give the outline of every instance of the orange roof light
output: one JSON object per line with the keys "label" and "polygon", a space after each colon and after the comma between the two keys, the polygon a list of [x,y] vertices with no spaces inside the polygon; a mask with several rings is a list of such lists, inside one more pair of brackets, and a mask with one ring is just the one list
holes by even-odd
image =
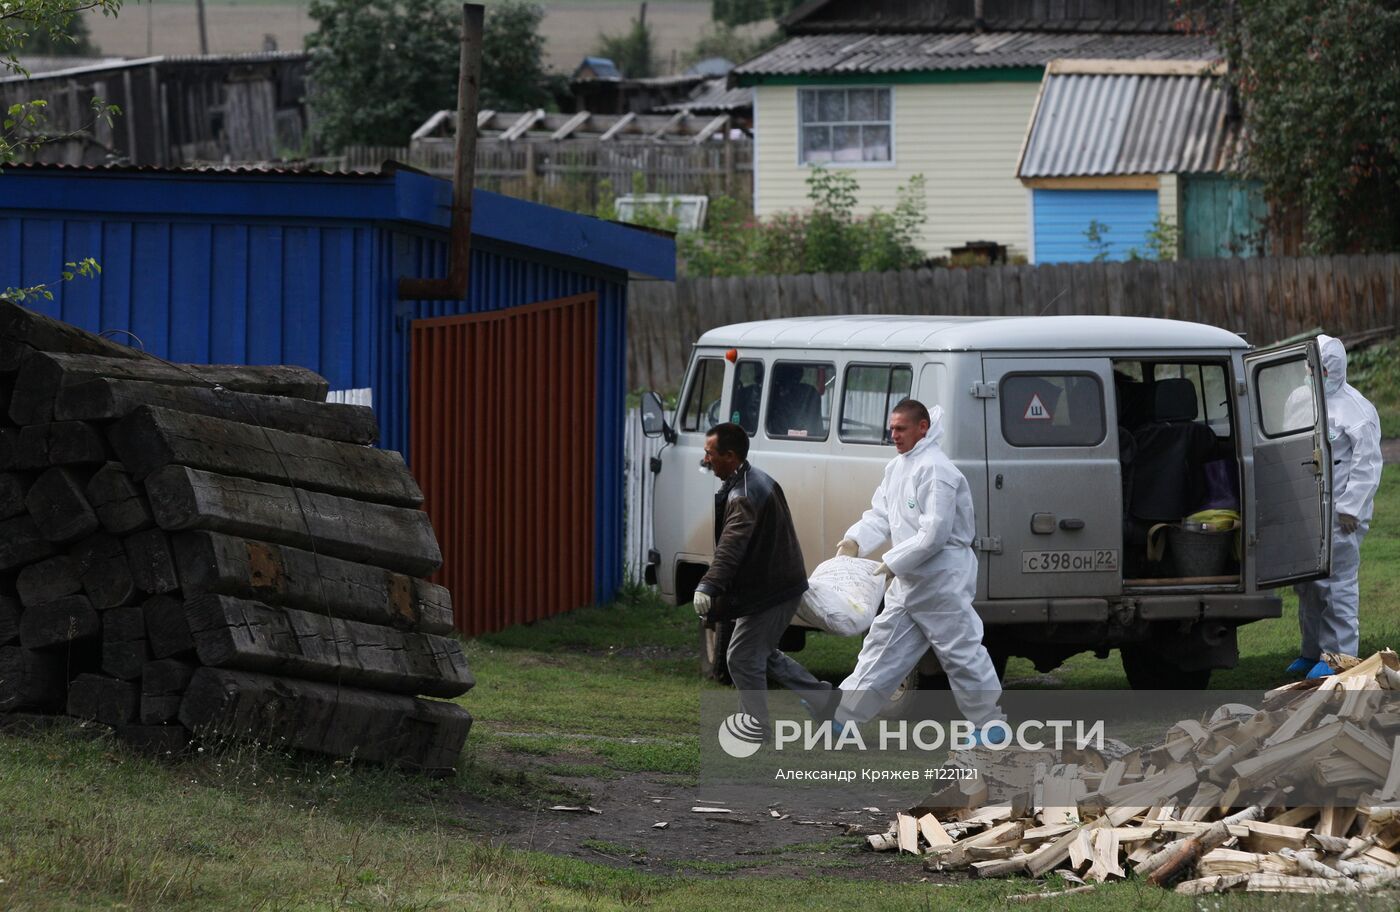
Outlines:
{"label": "orange roof light", "polygon": [[738,349],[732,348],[726,351],[725,356],[726,360],[732,363],[736,363],[739,354]]}

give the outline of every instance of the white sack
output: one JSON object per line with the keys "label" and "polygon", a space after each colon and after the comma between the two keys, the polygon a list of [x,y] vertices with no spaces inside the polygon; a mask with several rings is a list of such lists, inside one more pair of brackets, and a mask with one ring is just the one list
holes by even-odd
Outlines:
{"label": "white sack", "polygon": [[854,557],[835,557],[820,564],[809,579],[809,588],[802,598],[795,618],[817,629],[843,636],[861,635],[869,629],[884,594],[886,576],[872,573],[878,562]]}

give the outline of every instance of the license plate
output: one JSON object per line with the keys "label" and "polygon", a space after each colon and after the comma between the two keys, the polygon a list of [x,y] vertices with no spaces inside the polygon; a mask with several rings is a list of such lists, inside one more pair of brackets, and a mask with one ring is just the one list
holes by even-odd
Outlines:
{"label": "license plate", "polygon": [[1114,549],[1096,549],[1091,550],[1027,551],[1022,551],[1022,573],[1102,572],[1118,571],[1118,551]]}

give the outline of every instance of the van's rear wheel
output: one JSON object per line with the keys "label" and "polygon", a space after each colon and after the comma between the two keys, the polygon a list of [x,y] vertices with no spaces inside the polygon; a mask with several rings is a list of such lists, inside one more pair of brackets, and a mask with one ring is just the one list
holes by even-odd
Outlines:
{"label": "van's rear wheel", "polygon": [[701,620],[699,631],[699,644],[701,671],[702,677],[727,685],[733,683],[728,671],[726,655],[733,629],[733,622],[719,622],[711,627]]}
{"label": "van's rear wheel", "polygon": [[1208,688],[1212,669],[1188,670],[1182,669],[1160,651],[1149,645],[1123,646],[1120,651],[1125,674],[1131,687],[1135,690],[1202,690]]}

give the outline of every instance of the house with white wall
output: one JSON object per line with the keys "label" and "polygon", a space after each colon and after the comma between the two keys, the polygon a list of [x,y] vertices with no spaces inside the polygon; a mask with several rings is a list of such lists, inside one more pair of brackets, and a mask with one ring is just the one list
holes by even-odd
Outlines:
{"label": "house with white wall", "polygon": [[734,81],[754,89],[754,210],[758,217],[808,207],[806,178],[813,167],[846,168],[858,178],[860,211],[894,208],[898,188],[918,173],[925,177],[928,216],[919,241],[930,256],[945,256],[971,242],[987,241],[1007,246],[1010,256],[1032,258],[1031,190],[1018,179],[1017,167],[1047,64],[1054,59],[1131,60],[1200,60],[1215,56],[1207,38],[1182,33],[1174,27],[1175,5],[1167,0],[877,0],[811,0],[782,20],[790,38],[734,70]]}

